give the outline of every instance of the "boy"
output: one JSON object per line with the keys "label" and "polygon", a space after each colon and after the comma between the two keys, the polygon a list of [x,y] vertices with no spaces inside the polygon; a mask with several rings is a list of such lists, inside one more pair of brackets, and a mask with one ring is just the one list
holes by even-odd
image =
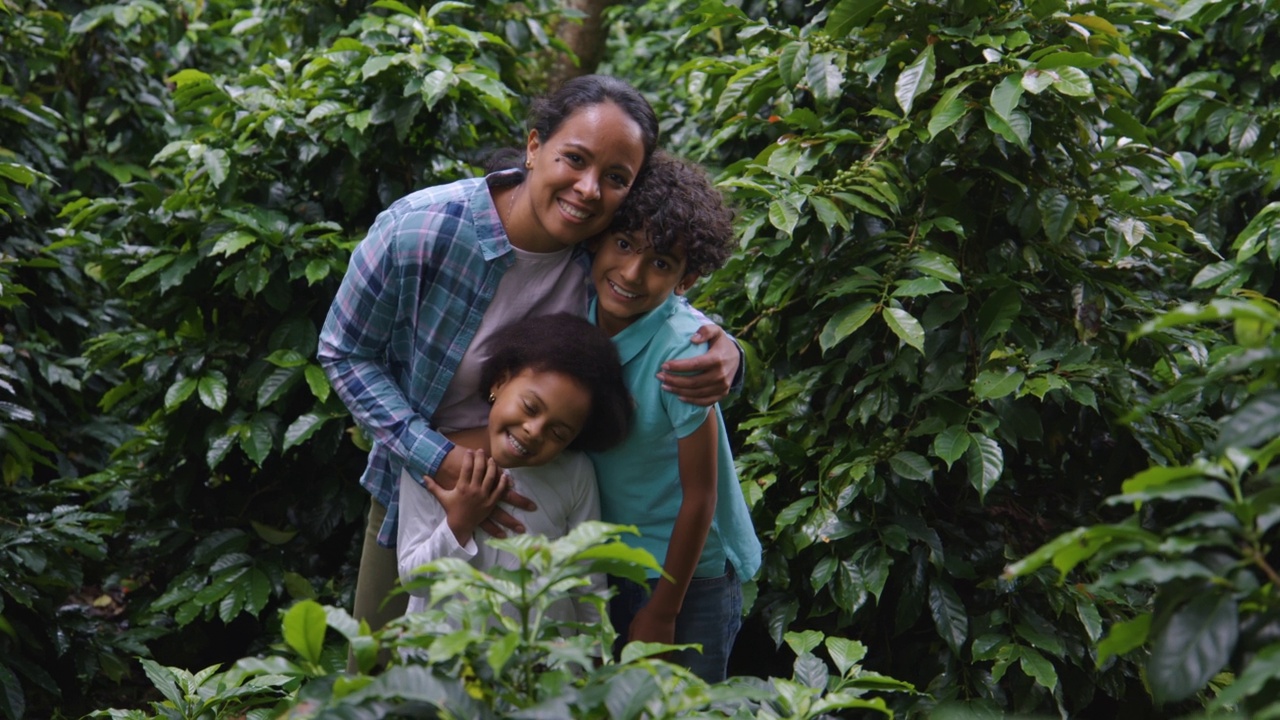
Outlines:
{"label": "boy", "polygon": [[733,248],[732,215],[702,169],[658,152],[606,232],[588,243],[593,252],[592,279],[597,294],[588,317],[613,338],[622,359],[625,379],[637,405],[633,428],[627,440],[612,450],[592,454],[600,487],[602,520],[638,526],[642,537],[632,542],[661,560],[667,577],[651,578],[647,589],[617,577],[610,580],[618,592],[610,604],[610,617],[622,640],[702,645],[702,652],[683,651],[672,657],[710,683],[725,679],[729,652],[741,623],[741,581],[751,578],[759,568],[761,551],[740,488],[719,409],[695,406],[663,392],[655,376],[665,361],[700,354],[703,350],[688,343],[689,331],[700,323],[688,304],[680,298],[700,276],[723,265]]}

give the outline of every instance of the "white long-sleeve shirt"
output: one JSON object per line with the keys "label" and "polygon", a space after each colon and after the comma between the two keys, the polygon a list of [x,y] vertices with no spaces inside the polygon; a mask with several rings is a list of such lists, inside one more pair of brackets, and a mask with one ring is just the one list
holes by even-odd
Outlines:
{"label": "white long-sleeve shirt", "polygon": [[[435,497],[410,475],[408,470],[402,470],[400,477],[397,546],[398,573],[403,583],[411,580],[420,566],[440,558],[451,557],[460,559],[481,570],[497,566],[512,569],[516,567],[515,557],[487,545],[488,534],[478,527],[467,545],[461,545],[448,525],[444,508]],[[511,469],[516,491],[534,501],[538,509],[532,512],[510,507],[505,508],[526,526],[526,533],[543,535],[551,539],[562,537],[580,522],[600,519],[599,498],[595,473],[591,462],[584,453],[567,451],[545,465]],[[563,621],[574,621],[591,624],[600,621],[595,609],[591,604],[562,601],[549,608],[548,616]],[[412,590],[407,613],[426,610],[429,589]],[[603,592],[604,577],[595,577],[586,592]]]}

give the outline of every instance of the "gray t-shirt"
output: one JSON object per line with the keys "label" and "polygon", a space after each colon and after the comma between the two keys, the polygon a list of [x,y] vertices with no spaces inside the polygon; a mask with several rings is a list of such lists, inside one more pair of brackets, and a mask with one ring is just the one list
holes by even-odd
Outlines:
{"label": "gray t-shirt", "polygon": [[587,285],[589,278],[584,266],[573,259],[573,247],[551,253],[535,253],[514,248],[516,263],[505,273],[485,314],[475,337],[466,351],[431,420],[433,426],[443,432],[487,425],[489,406],[485,400],[488,390],[479,388],[481,364],[492,355],[487,345],[495,330],[510,322],[562,312],[585,316],[587,305]]}

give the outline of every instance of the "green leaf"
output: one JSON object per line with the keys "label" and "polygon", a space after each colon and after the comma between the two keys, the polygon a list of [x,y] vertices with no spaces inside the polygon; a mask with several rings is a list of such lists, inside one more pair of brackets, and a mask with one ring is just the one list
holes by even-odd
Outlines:
{"label": "green leaf", "polygon": [[257,403],[259,408],[266,408],[286,394],[303,376],[303,371],[296,367],[280,367],[273,371],[259,386],[257,394]]}
{"label": "green leaf", "polygon": [[769,220],[774,227],[789,236],[792,234],[800,218],[800,211],[788,197],[779,197],[772,202],[769,207]]}
{"label": "green leaf", "polygon": [[830,10],[825,28],[826,33],[833,38],[838,40],[849,34],[855,29],[863,27],[887,4],[887,0],[839,0]]}
{"label": "green leaf", "polygon": [[293,605],[284,615],[282,627],[285,642],[304,659],[314,664],[320,663],[324,638],[327,625],[325,611],[322,606],[312,600],[303,600]]}
{"label": "green leaf", "polygon": [[892,293],[892,297],[915,297],[926,296],[948,291],[947,287],[942,281],[935,277],[922,277],[900,282]]}
{"label": "green leaf", "polygon": [[985,495],[999,480],[1003,471],[1003,455],[1002,450],[996,441],[984,434],[970,433],[971,445],[965,455],[969,482],[978,491],[980,501],[985,500]]}
{"label": "green leaf", "polygon": [[240,250],[253,244],[258,239],[252,234],[243,230],[236,230],[221,235],[215,242],[209,255],[223,255],[229,257]]}
{"label": "green leaf", "polygon": [[264,414],[259,414],[254,416],[252,420],[240,437],[240,445],[248,457],[261,467],[273,445],[273,423],[270,417]]}
{"label": "green leaf", "polygon": [[904,116],[910,114],[915,99],[929,89],[933,83],[935,75],[935,61],[932,45],[927,45],[912,63],[903,69],[895,84],[895,98],[902,109]]}
{"label": "green leaf", "polygon": [[966,82],[946,89],[941,95],[931,111],[928,129],[931,140],[960,120],[968,112],[968,101],[962,94],[970,84]]}
{"label": "green leaf", "polygon": [[918,320],[907,311],[901,308],[886,308],[882,315],[888,327],[904,342],[923,354],[924,351],[924,329]]}
{"label": "green leaf", "polygon": [[230,164],[226,151],[222,149],[211,149],[202,154],[202,163],[209,175],[210,181],[213,187],[217,188],[225,182]]}
{"label": "green leaf", "polygon": [[0,663],[0,704],[0,708],[3,712],[6,720],[21,720],[25,713],[25,696],[20,682],[7,665]]}
{"label": "green leaf", "polygon": [[990,96],[991,108],[1007,122],[1017,108],[1023,92],[1020,75],[1009,75],[993,87]]}
{"label": "green leaf", "polygon": [[928,602],[937,632],[956,656],[961,656],[961,648],[967,640],[968,634],[967,612],[962,601],[951,585],[941,578],[933,578],[929,585]]}
{"label": "green leaf", "polygon": [[1020,647],[1019,660],[1021,669],[1038,684],[1051,691],[1058,685],[1058,676],[1052,662],[1032,647]]}
{"label": "green leaf", "polygon": [[325,423],[325,417],[315,413],[308,413],[298,417],[286,430],[282,447],[282,452],[289,450],[293,446],[300,445],[312,436]]}
{"label": "green leaf", "polygon": [[1280,392],[1270,391],[1259,395],[1250,399],[1240,408],[1220,422],[1217,443],[1218,448],[1236,447],[1241,448],[1249,448],[1256,447],[1274,438],[1276,433],[1276,428],[1280,426]]}
{"label": "green leaf", "polygon": [[811,54],[809,42],[793,41],[783,46],[778,55],[778,72],[784,84],[790,87],[796,87],[807,75]]}
{"label": "green leaf", "polygon": [[952,425],[936,436],[932,446],[932,452],[946,463],[949,470],[955,461],[961,458],[971,445],[972,440],[966,428],[961,425]]}
{"label": "green leaf", "polygon": [[927,459],[917,453],[902,450],[889,459],[889,463],[894,472],[907,480],[929,480],[932,476],[932,468]]}
{"label": "green leaf", "polygon": [[1088,75],[1083,71],[1075,67],[1065,66],[1055,71],[1057,76],[1052,83],[1052,87],[1061,94],[1076,97],[1094,97],[1094,89]]}
{"label": "green leaf", "polygon": [[871,302],[864,302],[856,305],[848,306],[842,308],[834,314],[824,327],[819,337],[820,348],[825,352],[846,338],[866,323],[876,311],[877,305]]}
{"label": "green leaf", "polygon": [[838,63],[837,54],[828,52],[813,55],[808,64],[805,75],[805,81],[813,93],[819,105],[830,105],[841,99],[845,80],[843,71]]}
{"label": "green leaf", "polygon": [[841,675],[845,675],[866,656],[868,649],[864,644],[858,641],[839,637],[827,637],[824,642],[828,653]]}
{"label": "green leaf", "polygon": [[1037,199],[1037,205],[1041,213],[1043,227],[1047,236],[1052,240],[1056,242],[1063,240],[1070,230],[1078,212],[1077,202],[1065,194],[1055,189],[1049,188],[1041,192]]}
{"label": "green leaf", "polygon": [[814,496],[807,496],[799,499],[791,503],[778,514],[775,520],[775,533],[781,535],[790,527],[799,523],[800,518],[811,508],[816,500]]}
{"label": "green leaf", "polygon": [[1005,368],[997,370],[985,370],[979,373],[973,384],[973,391],[976,397],[981,400],[991,400],[1000,398],[1014,393],[1021,387],[1025,377],[1024,373],[1014,368]]}
{"label": "green leaf", "polygon": [[1207,707],[1211,711],[1218,711],[1231,706],[1240,706],[1247,698],[1260,696],[1265,686],[1280,676],[1280,644],[1272,643],[1258,652],[1236,676],[1234,682],[1219,691]]}
{"label": "green leaf", "polygon": [[165,396],[165,409],[171,411],[192,396],[196,391],[198,386],[198,382],[196,378],[187,377],[176,382],[167,389]]}
{"label": "green leaf", "polygon": [[1225,667],[1237,642],[1239,627],[1238,605],[1229,591],[1198,593],[1188,602],[1174,611],[1158,632],[1153,641],[1151,655],[1147,665],[1147,673],[1154,699],[1159,703],[1175,702],[1191,697],[1204,688],[1212,678]]}
{"label": "green leaf", "polygon": [[1152,617],[1151,613],[1145,613],[1131,620],[1114,623],[1106,636],[1098,644],[1098,653],[1097,664],[1099,668],[1112,657],[1123,655],[1142,646],[1146,643],[1152,622]]}
{"label": "green leaf", "polygon": [[977,327],[981,341],[985,342],[1003,334],[1009,330],[1013,321],[1021,313],[1022,305],[1020,294],[1014,286],[1006,286],[992,294],[983,304],[979,311],[977,321]]}
{"label": "green leaf", "polygon": [[958,268],[952,259],[939,253],[930,251],[918,251],[913,255],[908,263],[909,267],[947,282],[958,284],[962,284],[962,277]]}
{"label": "green leaf", "polygon": [[195,84],[212,81],[212,76],[196,69],[188,68],[182,70],[167,78],[167,81],[174,84],[178,89],[190,84]]}
{"label": "green leaf", "polygon": [[799,655],[810,653],[822,643],[823,637],[823,633],[815,630],[805,630],[803,631],[790,631],[784,634],[784,641],[794,654]]}
{"label": "green leaf", "polygon": [[176,259],[176,255],[164,254],[150,259],[140,267],[132,271],[125,279],[122,285],[128,285],[143,279],[166,267]]}
{"label": "green leaf", "polygon": [[222,410],[228,398],[228,390],[226,377],[220,371],[213,371],[200,378],[198,382],[198,392],[201,402],[207,407],[216,411]]}
{"label": "green leaf", "polygon": [[305,378],[313,396],[321,402],[325,402],[328,398],[331,392],[332,388],[327,377],[322,368],[316,365],[308,365],[304,370]]}
{"label": "green leaf", "polygon": [[500,676],[506,664],[514,654],[520,643],[522,637],[517,633],[508,633],[490,645],[487,654],[487,660],[495,675]]}

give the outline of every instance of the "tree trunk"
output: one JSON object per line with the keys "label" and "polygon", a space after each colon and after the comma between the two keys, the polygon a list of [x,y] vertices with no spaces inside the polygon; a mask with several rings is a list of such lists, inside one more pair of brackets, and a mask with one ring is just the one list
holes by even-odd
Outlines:
{"label": "tree trunk", "polygon": [[606,41],[606,31],[602,23],[603,11],[610,6],[616,4],[621,0],[563,0],[566,8],[580,11],[585,15],[580,21],[562,20],[556,29],[556,35],[578,56],[579,64],[575,66],[568,56],[558,56],[551,70],[551,88],[571,78],[595,72],[604,56]]}

